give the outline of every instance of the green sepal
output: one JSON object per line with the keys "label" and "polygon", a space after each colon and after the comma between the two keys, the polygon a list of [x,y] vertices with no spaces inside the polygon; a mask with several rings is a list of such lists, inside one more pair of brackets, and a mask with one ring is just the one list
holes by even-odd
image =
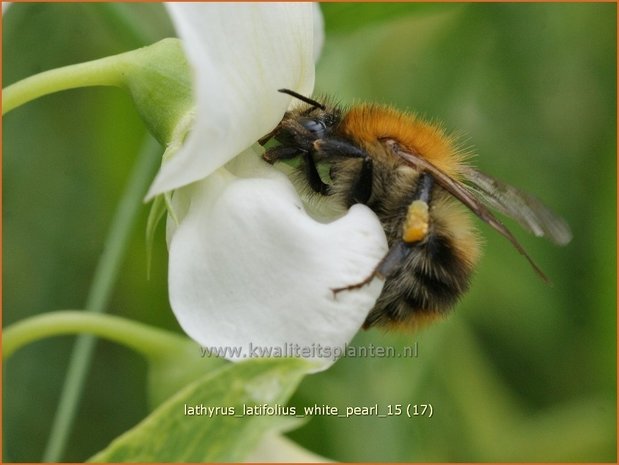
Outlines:
{"label": "green sepal", "polygon": [[194,104],[191,79],[191,70],[182,49],[181,40],[169,37],[149,46],[120,54],[91,61],[49,70],[26,78],[3,89],[2,110],[3,115],[28,102],[46,95],[65,90],[93,86],[116,86],[126,89],[131,95],[138,111],[152,135],[165,147],[172,145],[180,146],[192,125],[194,112]]}
{"label": "green sepal", "polygon": [[175,131],[185,118],[192,116],[194,104],[192,91],[191,70],[186,58],[179,39],[169,38],[160,41],[150,46],[135,50],[124,55],[126,73],[124,77],[124,84],[130,93],[138,111],[151,133],[162,145],[167,146],[175,138]]}

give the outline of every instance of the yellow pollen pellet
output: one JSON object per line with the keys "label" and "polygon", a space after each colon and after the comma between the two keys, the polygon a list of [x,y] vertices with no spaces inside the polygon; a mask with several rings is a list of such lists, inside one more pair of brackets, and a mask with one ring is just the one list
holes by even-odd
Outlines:
{"label": "yellow pollen pellet", "polygon": [[426,238],[429,227],[429,207],[427,203],[420,200],[417,200],[412,202],[408,209],[407,216],[403,229],[403,242],[410,243],[419,242]]}

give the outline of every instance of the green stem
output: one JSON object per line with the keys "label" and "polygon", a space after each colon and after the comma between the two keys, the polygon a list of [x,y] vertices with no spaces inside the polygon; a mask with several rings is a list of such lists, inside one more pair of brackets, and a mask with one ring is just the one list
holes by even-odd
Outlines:
{"label": "green stem", "polygon": [[5,88],[2,93],[2,115],[20,106],[39,97],[60,91],[81,87],[98,86],[115,86],[122,87],[125,81],[123,73],[125,66],[124,60],[120,60],[118,55],[50,70],[24,79]]}
{"label": "green stem", "polygon": [[[103,313],[107,304],[128,244],[129,239],[146,191],[161,160],[161,151],[159,146],[152,138],[148,137],[139,155],[134,169],[118,207],[105,243],[104,249],[96,269],[86,303],[86,310],[95,313]],[[94,348],[95,340],[93,336],[83,335],[75,343],[58,407],[43,459],[44,462],[57,462],[64,451],[79,402]]]}
{"label": "green stem", "polygon": [[176,351],[189,340],[185,337],[163,330],[147,326],[142,323],[116,316],[100,314],[94,314],[77,310],[64,310],[38,315],[21,321],[12,325],[3,331],[3,359],[7,359],[20,348],[35,341],[54,336],[82,333],[87,333],[119,343],[140,353],[146,358],[152,361],[165,357]]}

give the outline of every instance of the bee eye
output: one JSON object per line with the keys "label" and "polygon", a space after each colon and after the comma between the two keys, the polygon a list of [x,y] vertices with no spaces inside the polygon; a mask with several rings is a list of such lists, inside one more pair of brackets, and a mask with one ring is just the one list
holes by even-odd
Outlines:
{"label": "bee eye", "polygon": [[307,117],[303,117],[299,119],[300,124],[307,130],[318,137],[322,137],[326,130],[326,124],[321,120]]}

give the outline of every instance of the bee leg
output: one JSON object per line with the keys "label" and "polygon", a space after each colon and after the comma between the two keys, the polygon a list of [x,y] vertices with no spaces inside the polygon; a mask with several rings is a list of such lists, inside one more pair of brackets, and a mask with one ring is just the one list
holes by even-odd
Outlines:
{"label": "bee leg", "polygon": [[434,181],[433,177],[429,174],[424,172],[420,176],[415,194],[409,207],[406,219],[403,226],[402,238],[393,244],[386,255],[379,263],[370,275],[362,281],[358,283],[338,288],[332,289],[334,296],[339,292],[358,289],[368,284],[376,277],[383,279],[387,278],[396,270],[397,270],[415,248],[424,241],[429,233],[430,222],[429,211],[429,204],[431,197]]}
{"label": "bee leg", "polygon": [[425,239],[429,232],[430,228],[430,209],[429,204],[431,200],[431,196],[434,183],[432,176],[425,172],[420,174],[417,185],[416,191],[411,203],[409,204],[402,230],[402,240],[406,243],[412,244],[421,242]]}
{"label": "bee leg", "polygon": [[302,152],[304,173],[309,185],[314,191],[323,195],[328,195],[329,186],[321,180],[312,153],[305,151],[300,151],[297,147],[279,146],[269,149],[264,153],[262,158],[267,162],[271,164],[275,163],[276,161],[290,159],[296,157]]}
{"label": "bee leg", "polygon": [[359,283],[338,288],[333,288],[332,291],[334,296],[343,291],[348,291],[360,288],[370,283],[376,277],[383,279],[387,278],[393,271],[397,269],[413,250],[415,244],[408,244],[402,241],[399,241],[392,245],[388,252],[369,276]]}
{"label": "bee leg", "polygon": [[262,157],[265,161],[273,165],[276,161],[289,159],[293,158],[299,155],[299,150],[295,147],[282,146],[278,146],[266,150]]}
{"label": "bee leg", "polygon": [[352,187],[351,192],[347,201],[348,207],[358,203],[366,204],[371,196],[372,192],[373,172],[373,162],[371,158],[365,151],[345,140],[334,138],[325,138],[323,139],[317,139],[313,144],[314,149],[321,160],[322,159],[363,158],[363,164],[358,178]]}
{"label": "bee leg", "polygon": [[329,195],[329,185],[323,182],[318,172],[314,158],[312,152],[305,152],[303,155],[303,160],[304,172],[309,185],[314,191],[323,195]]}
{"label": "bee leg", "polygon": [[279,126],[264,136],[259,139],[258,142],[259,145],[263,146],[267,144],[269,140],[273,138],[279,130]]}
{"label": "bee leg", "polygon": [[365,151],[345,140],[332,137],[328,138],[318,139],[313,142],[314,149],[321,157],[326,159],[331,158],[369,158],[369,155]]}
{"label": "bee leg", "polygon": [[373,160],[367,155],[363,160],[361,171],[357,179],[352,187],[352,190],[348,200],[348,207],[349,207],[356,203],[367,204],[372,194],[373,174]]}

